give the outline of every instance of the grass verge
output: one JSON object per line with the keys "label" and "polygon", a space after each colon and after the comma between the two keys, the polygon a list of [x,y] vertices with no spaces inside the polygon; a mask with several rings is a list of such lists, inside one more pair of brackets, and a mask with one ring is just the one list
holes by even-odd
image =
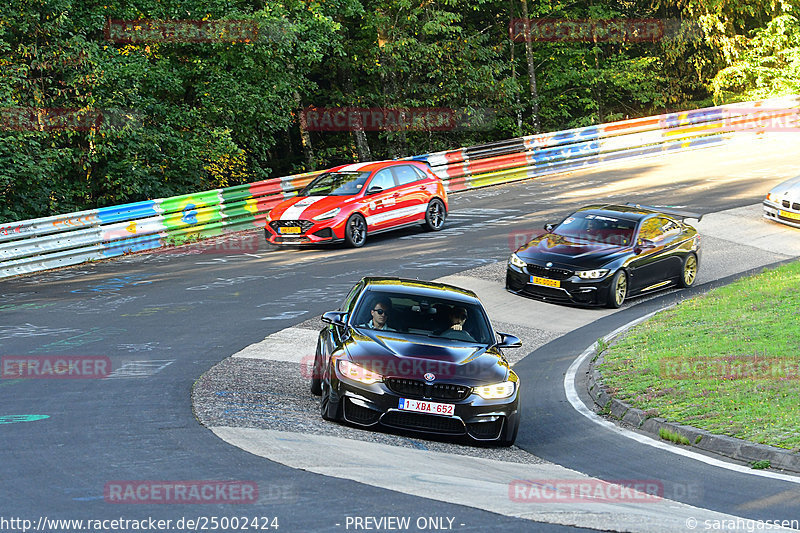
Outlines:
{"label": "grass verge", "polygon": [[794,262],[716,289],[661,313],[633,329],[603,352],[604,361],[600,368],[604,382],[616,398],[671,421],[704,429],[710,432],[789,449],[800,450],[800,262]]}

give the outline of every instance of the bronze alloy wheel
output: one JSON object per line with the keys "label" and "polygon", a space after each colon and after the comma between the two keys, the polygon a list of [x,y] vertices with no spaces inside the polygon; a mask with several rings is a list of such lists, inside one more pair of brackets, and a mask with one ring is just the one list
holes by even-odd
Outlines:
{"label": "bronze alloy wheel", "polygon": [[693,285],[696,279],[698,267],[697,258],[693,253],[691,253],[685,257],[680,287],[689,287]]}
{"label": "bronze alloy wheel", "polygon": [[627,274],[621,269],[615,273],[609,288],[609,293],[607,302],[607,306],[613,308],[619,308],[623,303],[627,295]]}

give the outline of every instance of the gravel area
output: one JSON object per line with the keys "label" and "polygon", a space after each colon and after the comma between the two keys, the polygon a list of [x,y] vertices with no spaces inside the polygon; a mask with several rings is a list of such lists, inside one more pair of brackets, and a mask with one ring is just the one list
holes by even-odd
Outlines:
{"label": "gravel area", "polygon": [[546,462],[516,447],[506,448],[471,444],[464,441],[430,436],[424,438],[398,431],[365,430],[341,424],[324,421],[319,414],[319,398],[309,393],[309,380],[297,363],[233,358],[227,358],[206,372],[195,384],[192,394],[192,402],[196,418],[207,427],[222,426],[245,427],[325,435],[410,448],[458,454],[518,463],[538,464]]}

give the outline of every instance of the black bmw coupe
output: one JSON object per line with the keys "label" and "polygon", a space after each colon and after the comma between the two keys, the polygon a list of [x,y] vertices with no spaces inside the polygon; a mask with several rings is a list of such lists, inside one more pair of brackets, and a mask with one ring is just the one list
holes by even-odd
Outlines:
{"label": "black bmw coupe", "polygon": [[325,313],[321,319],[328,325],[319,333],[310,392],[321,396],[320,409],[323,418],[364,427],[384,427],[410,431],[469,437],[473,440],[508,446],[514,443],[519,425],[519,379],[503,355],[502,349],[522,346],[517,337],[494,331],[482,304],[473,292],[450,285],[408,279],[372,277],[363,279],[352,289],[339,310]]}
{"label": "black bmw coupe", "polygon": [[700,220],[702,215],[676,210],[628,204],[624,205],[594,205],[581,208],[557,224],[546,224],[544,233],[517,249],[509,258],[505,286],[511,292],[547,301],[604,306],[619,308],[626,298],[673,286],[688,287],[694,284],[701,256],[700,236],[694,227],[684,221],[687,217]]}

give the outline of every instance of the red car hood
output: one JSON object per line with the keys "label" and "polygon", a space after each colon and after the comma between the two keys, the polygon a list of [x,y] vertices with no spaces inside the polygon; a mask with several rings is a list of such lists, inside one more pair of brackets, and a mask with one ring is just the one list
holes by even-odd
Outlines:
{"label": "red car hood", "polygon": [[282,202],[273,208],[270,212],[270,216],[272,220],[307,220],[331,210],[351,203],[356,198],[349,196],[316,196],[300,197],[296,196]]}

